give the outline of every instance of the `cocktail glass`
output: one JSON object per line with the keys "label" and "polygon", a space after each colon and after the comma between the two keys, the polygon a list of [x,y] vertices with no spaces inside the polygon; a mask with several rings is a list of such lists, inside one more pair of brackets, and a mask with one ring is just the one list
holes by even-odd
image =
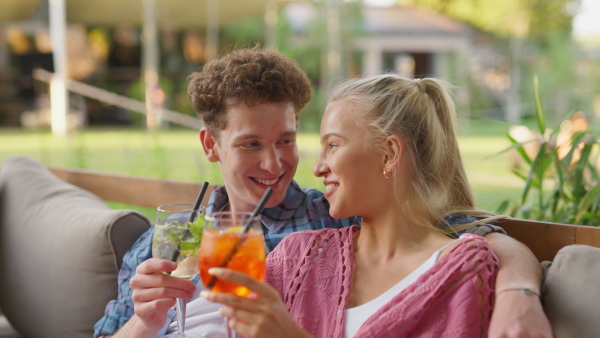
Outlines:
{"label": "cocktail glass", "polygon": [[[251,213],[241,212],[216,212],[205,215],[206,221],[199,253],[199,269],[201,278],[205,286],[211,291],[235,294],[242,297],[249,297],[253,292],[245,287],[218,279],[208,274],[208,270],[213,267],[223,267],[244,273],[260,281],[264,281],[265,273],[265,261],[266,255],[263,240],[263,234],[259,216],[252,217]],[[235,333],[227,326],[228,337],[236,337]],[[249,229],[247,233],[242,233],[245,224],[249,224]]]}
{"label": "cocktail glass", "polygon": [[[170,273],[170,275],[178,278],[190,280],[194,278],[198,273],[198,248],[202,234],[202,229],[204,222],[204,206],[195,211],[192,204],[168,204],[157,207],[157,217],[153,235],[152,248],[152,257],[167,260],[177,263],[177,269]],[[177,324],[177,332],[166,336],[170,338],[201,337],[195,334],[185,333],[186,300],[177,297],[176,302]]]}

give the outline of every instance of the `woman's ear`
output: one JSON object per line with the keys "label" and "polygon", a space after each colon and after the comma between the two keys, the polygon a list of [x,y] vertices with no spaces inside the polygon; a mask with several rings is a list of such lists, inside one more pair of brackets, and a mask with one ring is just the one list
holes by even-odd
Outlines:
{"label": "woman's ear", "polygon": [[398,168],[404,149],[402,140],[396,135],[390,135],[385,141],[384,146],[386,154],[384,157],[384,169],[390,172]]}
{"label": "woman's ear", "polygon": [[199,137],[203,147],[204,152],[207,158],[211,162],[219,162],[219,157],[217,147],[217,141],[208,128],[204,127],[200,129]]}

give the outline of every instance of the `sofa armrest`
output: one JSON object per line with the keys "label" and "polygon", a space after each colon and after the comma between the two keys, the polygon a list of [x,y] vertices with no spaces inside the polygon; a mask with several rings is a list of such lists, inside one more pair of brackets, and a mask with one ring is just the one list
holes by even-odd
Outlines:
{"label": "sofa armrest", "polygon": [[142,233],[150,227],[150,221],[144,216],[132,210],[113,210],[100,199],[91,193],[60,180],[39,162],[25,156],[14,156],[4,160],[0,169],[0,307],[8,320],[19,333],[27,337],[92,337],[93,326],[102,315],[108,301],[117,297],[117,277],[124,253]]}

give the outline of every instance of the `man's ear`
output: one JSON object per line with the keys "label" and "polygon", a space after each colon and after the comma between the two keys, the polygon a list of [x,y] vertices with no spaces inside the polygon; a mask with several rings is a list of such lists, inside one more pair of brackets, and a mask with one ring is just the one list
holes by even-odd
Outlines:
{"label": "man's ear", "polygon": [[199,137],[203,147],[204,152],[207,158],[211,162],[216,162],[220,161],[217,149],[217,141],[208,128],[204,127],[200,129]]}

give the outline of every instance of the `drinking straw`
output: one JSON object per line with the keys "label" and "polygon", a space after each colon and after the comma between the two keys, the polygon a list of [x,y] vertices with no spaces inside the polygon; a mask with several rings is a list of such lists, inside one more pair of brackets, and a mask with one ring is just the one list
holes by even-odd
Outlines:
{"label": "drinking straw", "polygon": [[259,215],[271,195],[273,191],[269,186],[265,192],[261,198],[261,199],[255,208],[251,215],[249,220],[244,225],[244,227],[241,234],[246,234],[250,229],[252,223],[252,219]]}
{"label": "drinking straw", "polygon": [[190,216],[188,222],[193,222],[194,217],[195,217],[200,206],[202,200],[206,192],[209,185],[209,183],[205,181],[197,198],[194,205],[193,210],[193,211]]}
{"label": "drinking straw", "polygon": [[[202,187],[193,207],[192,212],[188,220],[188,224],[189,223],[193,222],[194,218],[196,215],[200,206],[202,200],[206,192],[209,185],[209,183],[205,181]],[[178,258],[180,253],[179,250],[175,250],[171,258],[171,261],[176,262]]]}
{"label": "drinking straw", "polygon": [[[240,235],[244,235],[249,231],[252,224],[253,219],[261,212],[273,191],[271,188],[267,188],[261,199],[245,224],[243,229]],[[230,261],[240,248],[243,244],[246,241],[247,237],[241,237],[238,241],[227,256],[224,261],[221,267],[226,267]],[[217,278],[214,276],[212,276],[207,286],[208,290],[212,290],[216,282]]]}

